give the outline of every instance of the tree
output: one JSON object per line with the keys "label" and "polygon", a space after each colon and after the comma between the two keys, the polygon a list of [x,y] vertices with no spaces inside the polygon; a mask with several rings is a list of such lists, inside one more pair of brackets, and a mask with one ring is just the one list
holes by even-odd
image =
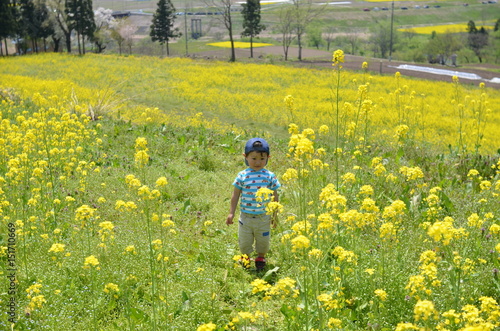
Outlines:
{"label": "tree", "polygon": [[247,0],[246,4],[243,4],[242,14],[243,16],[243,26],[244,30],[241,35],[250,37],[250,57],[254,58],[253,57],[253,38],[258,35],[261,31],[265,29],[265,26],[260,23],[261,19],[261,13],[260,0]]}
{"label": "tree", "polygon": [[131,54],[131,50],[133,45],[133,34],[137,31],[137,27],[129,22],[129,20],[125,19],[120,19],[114,27],[111,32],[111,36],[117,43],[119,47],[119,54],[122,55],[122,48],[125,44],[129,49],[129,54]]}
{"label": "tree", "polygon": [[93,40],[97,48],[96,53],[102,53],[106,47],[106,45],[111,38],[111,30],[117,22],[112,15],[112,10],[99,7],[94,13],[94,20],[96,24],[96,29],[94,33]]}
{"label": "tree", "polygon": [[294,23],[294,28],[297,39],[298,47],[298,58],[300,62],[302,59],[302,38],[305,33],[308,26],[311,22],[321,14],[323,9],[327,5],[321,6],[314,4],[313,0],[292,0],[292,5],[294,9],[293,21]]}
{"label": "tree", "polygon": [[[397,36],[395,29],[393,32],[393,42],[391,43],[391,34],[390,22],[377,22],[377,24],[373,26],[371,40],[373,44],[374,48],[374,53],[380,53],[380,58],[386,58],[387,55],[392,45],[396,44]],[[394,45],[393,47],[392,51],[394,51]]]}
{"label": "tree", "polygon": [[36,35],[39,24],[37,24],[37,20],[35,18],[35,5],[33,1],[29,0],[20,0],[20,24],[17,26],[19,27],[17,32],[21,38],[26,41],[26,45],[29,38],[32,42],[32,49],[34,53],[36,50]]}
{"label": "tree", "polygon": [[324,40],[326,41],[327,47],[327,51],[331,50],[330,49],[331,44],[334,39],[336,32],[336,28],[331,26],[328,26],[325,31],[324,34]]}
{"label": "tree", "polygon": [[[6,55],[8,55],[7,42],[7,38],[11,36],[14,32],[14,28],[16,24],[12,11],[14,10],[12,4],[11,6],[10,0],[0,0],[0,50],[1,48],[2,39],[5,43]],[[3,56],[3,51],[2,54]]]}
{"label": "tree", "polygon": [[50,15],[50,19],[56,23],[55,26],[57,26],[57,30],[53,36],[54,42],[58,43],[58,38],[64,37],[66,44],[67,52],[71,54],[71,37],[73,30],[71,24],[70,19],[65,9],[67,0],[47,0],[47,4],[49,11]]}
{"label": "tree", "polygon": [[70,27],[77,32],[77,39],[79,51],[79,54],[85,54],[85,37],[92,38],[96,29],[94,18],[94,13],[92,9],[92,0],[66,0],[65,11],[68,17],[68,22]]}
{"label": "tree", "polygon": [[316,28],[308,28],[307,33],[307,37],[309,45],[317,48],[318,50],[321,45],[323,41],[322,34],[320,29],[315,27]]}
{"label": "tree", "polygon": [[488,33],[484,27],[477,29],[473,21],[469,21],[467,31],[468,31],[467,44],[468,48],[470,48],[478,58],[479,62],[482,63],[482,56],[483,50],[488,44],[488,40],[489,38]]}
{"label": "tree", "polygon": [[174,22],[176,17],[175,13],[175,9],[171,1],[172,0],[159,0],[157,7],[158,7],[153,17],[150,34],[153,42],[159,41],[161,45],[166,44],[167,48],[167,56],[169,56],[169,40],[172,38],[179,38],[182,34],[180,33],[178,28],[174,28]]}
{"label": "tree", "polygon": [[449,57],[460,50],[463,46],[459,38],[455,33],[447,32],[448,33],[435,34],[430,38],[425,48],[426,51],[429,56],[434,57],[434,55],[441,55],[443,58],[443,62],[446,62]]}
{"label": "tree", "polygon": [[36,37],[43,40],[43,48],[45,52],[47,50],[46,39],[51,36],[55,33],[53,23],[50,19],[50,14],[46,4],[46,0],[40,0],[37,5],[35,9],[35,15],[39,21],[39,28]]}
{"label": "tree", "polygon": [[232,12],[233,5],[231,0],[204,0],[206,7],[216,7],[217,12],[221,14],[216,16],[223,23],[227,30],[229,35],[231,47],[231,53],[230,62],[236,62],[236,57],[234,44],[233,29],[233,24],[231,12]]}
{"label": "tree", "polygon": [[294,27],[293,20],[293,8],[289,6],[283,6],[280,12],[279,17],[279,21],[278,26],[282,36],[282,43],[285,59],[286,62],[288,59],[288,54],[289,48],[291,44],[295,37],[293,34]]}
{"label": "tree", "polygon": [[38,42],[41,38],[44,43],[44,49],[46,49],[46,39],[53,33],[53,29],[49,19],[48,9],[44,0],[35,1],[29,0],[21,0],[20,4],[21,12],[21,20],[23,29],[18,31],[25,39],[28,38],[31,40],[31,44],[33,51],[38,53],[39,46]]}

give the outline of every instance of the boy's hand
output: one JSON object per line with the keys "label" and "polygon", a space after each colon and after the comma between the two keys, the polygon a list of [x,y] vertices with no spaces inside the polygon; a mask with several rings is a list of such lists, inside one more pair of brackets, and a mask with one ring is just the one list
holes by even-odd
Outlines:
{"label": "boy's hand", "polygon": [[226,222],[226,223],[228,226],[234,223],[233,221],[234,217],[234,216],[235,215],[231,214],[227,217]]}

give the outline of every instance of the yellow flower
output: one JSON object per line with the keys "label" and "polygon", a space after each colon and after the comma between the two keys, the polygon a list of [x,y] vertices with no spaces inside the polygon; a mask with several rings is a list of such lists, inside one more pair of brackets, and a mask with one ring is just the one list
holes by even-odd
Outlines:
{"label": "yellow flower", "polygon": [[109,284],[106,284],[103,290],[106,293],[115,292],[119,292],[119,288],[117,284],[111,283],[107,283]]}
{"label": "yellow flower", "polygon": [[414,317],[416,321],[420,320],[421,319],[425,321],[426,321],[432,318],[438,314],[438,313],[435,308],[433,302],[428,300],[420,300],[415,304],[414,311]]}
{"label": "yellow flower", "polygon": [[319,134],[321,135],[329,133],[329,127],[327,125],[324,125],[320,126],[319,130]]}
{"label": "yellow flower", "polygon": [[153,240],[151,244],[152,244],[154,249],[157,250],[161,248],[162,246],[162,241],[159,239],[155,239],[157,240]]}
{"label": "yellow flower", "polygon": [[138,149],[146,149],[147,145],[147,139],[143,137],[138,137],[135,142],[135,148]]}
{"label": "yellow flower", "polygon": [[373,275],[375,271],[375,269],[368,268],[370,269],[367,269],[364,271],[370,275]]}
{"label": "yellow flower", "polygon": [[265,203],[271,200],[271,196],[273,195],[274,191],[270,189],[266,188],[261,188],[255,193],[256,201]]}
{"label": "yellow flower", "polygon": [[422,171],[419,167],[415,167],[411,168],[411,167],[404,166],[400,168],[400,173],[401,173],[405,176],[407,181],[418,180],[416,179],[424,178],[424,175]]}
{"label": "yellow flower", "polygon": [[345,261],[350,263],[357,264],[357,256],[354,252],[346,250],[342,247],[340,246],[336,246],[332,252],[332,254],[340,261]]}
{"label": "yellow flower", "polygon": [[291,240],[292,246],[292,251],[294,252],[300,249],[305,249],[309,247],[310,247],[310,240],[306,237],[304,235],[300,235]]}
{"label": "yellow flower", "polygon": [[308,255],[313,258],[320,258],[323,254],[323,252],[319,249],[311,249],[313,250],[309,251]]}
{"label": "yellow flower", "polygon": [[149,154],[147,153],[147,149],[145,150],[140,150],[136,152],[134,158],[136,163],[139,167],[143,167],[148,164],[149,160]]}
{"label": "yellow flower", "polygon": [[339,69],[343,67],[342,66],[338,64],[344,63],[344,52],[340,49],[333,52],[332,62],[332,66],[336,66],[338,65]]}
{"label": "yellow flower", "polygon": [[90,219],[93,217],[96,210],[96,209],[89,207],[91,206],[85,205],[80,206],[82,207],[77,208],[75,214],[76,212],[75,219],[78,220],[85,221]]}
{"label": "yellow flower", "polygon": [[296,169],[290,168],[285,171],[285,172],[282,176],[283,181],[289,183],[287,182],[291,182],[293,180],[298,178],[298,173]]}
{"label": "yellow flower", "polygon": [[329,318],[327,326],[332,329],[334,328],[339,329],[342,327],[342,321],[340,319],[334,318]]}
{"label": "yellow flower", "polygon": [[108,221],[103,222],[99,223],[99,227],[100,227],[104,230],[112,231],[114,228],[115,227],[112,222]]}
{"label": "yellow flower", "polygon": [[268,291],[271,287],[272,286],[265,281],[265,280],[258,278],[251,282],[252,287],[253,285],[252,292],[254,294],[261,292],[265,292]]}
{"label": "yellow flower", "polygon": [[[294,99],[292,95],[287,95],[284,99],[284,101],[289,111],[294,109]],[[298,133],[298,126],[294,124],[290,124],[289,127],[289,132],[290,134],[294,133]]]}
{"label": "yellow flower", "polygon": [[382,289],[378,289],[374,291],[375,295],[380,298],[381,301],[383,301],[387,300],[388,295],[385,290]]}
{"label": "yellow flower", "polygon": [[216,324],[215,324],[211,322],[209,323],[200,325],[196,330],[197,331],[213,331],[217,328]]}
{"label": "yellow flower", "polygon": [[162,187],[167,185],[168,183],[168,182],[166,178],[167,177],[159,177],[156,181],[156,187]]}
{"label": "yellow flower", "polygon": [[341,176],[341,180],[342,179],[344,184],[351,184],[356,182],[356,178],[355,174],[349,172]]}
{"label": "yellow flower", "polygon": [[256,321],[254,315],[249,312],[238,312],[238,316],[245,320],[246,319],[248,319],[252,323]]}
{"label": "yellow flower", "polygon": [[396,327],[395,331],[399,331],[414,330],[420,330],[420,328],[418,326],[411,323],[407,323],[401,322],[403,323],[398,323],[398,325]]}
{"label": "yellow flower", "polygon": [[125,250],[126,253],[137,254],[136,250],[134,245],[130,245],[126,247]]}
{"label": "yellow flower", "polygon": [[64,244],[56,243],[54,243],[51,247],[48,252],[58,253],[59,252],[64,252],[65,246]]}
{"label": "yellow flower", "polygon": [[85,268],[89,268],[93,266],[97,266],[99,263],[98,259],[93,255],[90,256],[85,258],[84,265]]}
{"label": "yellow flower", "polygon": [[367,69],[368,68],[368,64],[366,61],[362,63],[362,69]]}

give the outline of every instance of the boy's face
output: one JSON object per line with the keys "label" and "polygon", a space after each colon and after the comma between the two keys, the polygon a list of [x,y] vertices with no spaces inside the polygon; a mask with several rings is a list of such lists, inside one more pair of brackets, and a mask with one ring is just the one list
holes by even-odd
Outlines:
{"label": "boy's face", "polygon": [[270,156],[266,154],[268,153],[253,151],[246,155],[244,154],[246,160],[248,164],[248,166],[254,170],[259,170],[264,169],[266,165],[269,157]]}

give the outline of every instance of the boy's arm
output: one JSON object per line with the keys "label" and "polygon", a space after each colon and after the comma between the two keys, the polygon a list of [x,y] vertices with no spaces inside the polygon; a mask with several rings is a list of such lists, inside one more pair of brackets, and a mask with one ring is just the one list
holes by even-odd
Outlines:
{"label": "boy's arm", "polygon": [[237,205],[241,194],[241,190],[235,187],[232,194],[230,208],[230,212],[226,220],[226,224],[228,225],[233,224],[234,215],[236,210]]}

